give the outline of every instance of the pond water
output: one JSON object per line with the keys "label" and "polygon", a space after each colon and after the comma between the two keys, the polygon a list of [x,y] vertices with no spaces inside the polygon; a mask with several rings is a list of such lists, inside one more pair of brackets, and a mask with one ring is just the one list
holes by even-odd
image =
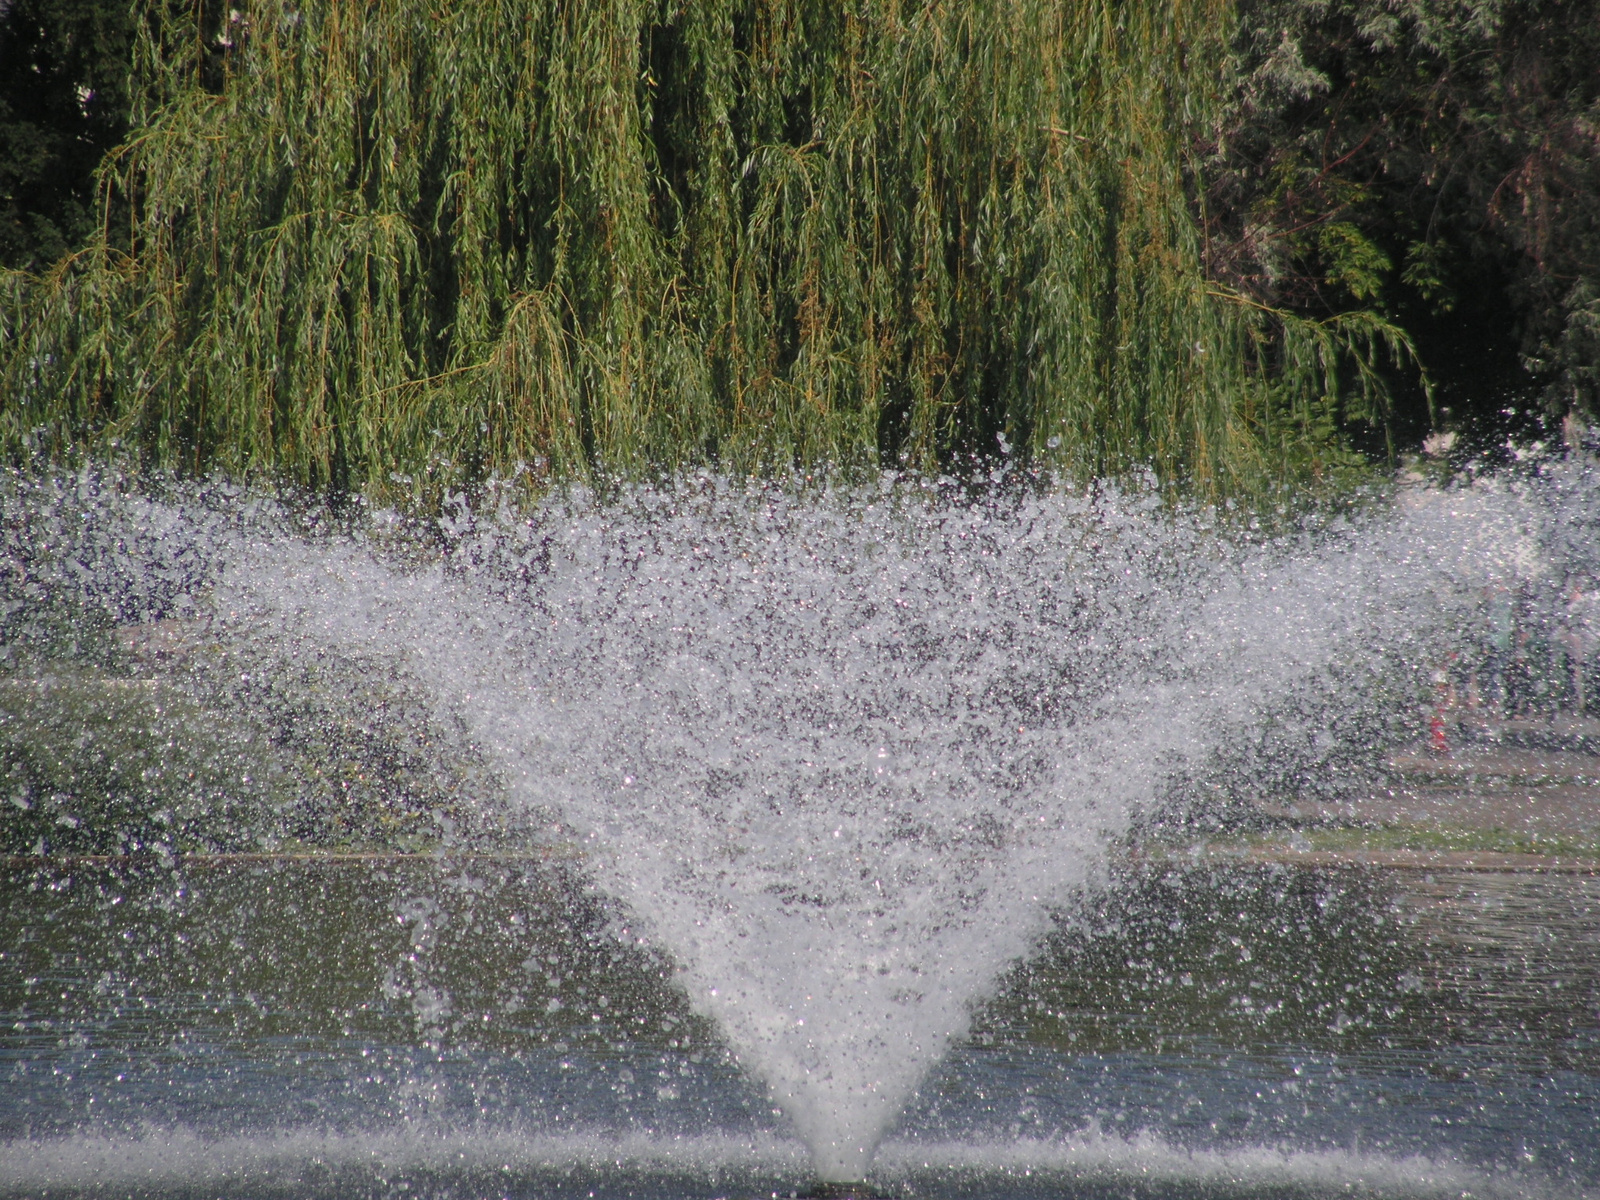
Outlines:
{"label": "pond water", "polygon": [[[639,1196],[787,1195],[810,1186],[807,1151],[704,1019],[691,1014],[665,962],[622,942],[569,864],[466,856],[456,860],[105,862],[10,866],[0,887],[0,1190],[15,1195]],[[917,1093],[880,1150],[873,1181],[887,1193],[934,1196],[1397,1195],[1580,1195],[1600,1189],[1600,878],[1584,874],[1323,870],[1143,865],[1057,926],[1045,952],[1017,971]]]}

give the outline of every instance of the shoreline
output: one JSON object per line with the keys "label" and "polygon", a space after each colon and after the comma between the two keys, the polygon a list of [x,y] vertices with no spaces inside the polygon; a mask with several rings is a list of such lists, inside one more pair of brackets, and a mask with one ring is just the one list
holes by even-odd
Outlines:
{"label": "shoreline", "polygon": [[[1298,849],[1287,845],[1245,845],[1205,843],[1193,846],[1141,848],[1124,857],[1129,865],[1279,865],[1315,868],[1514,873],[1600,874],[1600,857],[1489,851],[1455,851],[1397,848]],[[556,847],[523,852],[353,851],[232,852],[159,855],[148,854],[0,855],[0,867],[12,870],[140,865],[170,868],[286,863],[323,864],[394,863],[547,862],[581,857],[581,853]]]}
{"label": "shoreline", "polygon": [[1182,862],[1247,865],[1286,865],[1306,868],[1373,869],[1414,872],[1443,871],[1479,873],[1600,874],[1600,859],[1576,856],[1487,851],[1450,851],[1398,848],[1298,850],[1291,846],[1256,845],[1247,847],[1206,845],[1198,853],[1181,851],[1167,853],[1163,859],[1170,863]]}

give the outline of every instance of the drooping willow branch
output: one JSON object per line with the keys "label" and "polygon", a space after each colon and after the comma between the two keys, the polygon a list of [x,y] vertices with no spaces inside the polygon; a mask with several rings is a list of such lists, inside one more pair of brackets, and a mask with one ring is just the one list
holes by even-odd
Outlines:
{"label": "drooping willow branch", "polygon": [[1247,488],[1294,468],[1302,442],[1266,436],[1272,406],[1299,403],[1252,366],[1250,319],[1210,291],[1183,185],[1184,148],[1218,96],[1232,11],[1225,0],[1002,0],[842,5],[811,0],[610,0],[576,5],[549,0],[258,0],[214,30],[198,15],[145,23],[139,54],[137,131],[103,167],[104,185],[132,217],[42,278],[4,277],[1,443],[12,456],[120,443],[157,465],[283,476],[302,484],[393,492],[428,469],[443,480],[512,472],[627,474],[707,462],[735,472],[875,464],[937,470],[1006,445],[1083,478],[1140,467],[1211,492]]}

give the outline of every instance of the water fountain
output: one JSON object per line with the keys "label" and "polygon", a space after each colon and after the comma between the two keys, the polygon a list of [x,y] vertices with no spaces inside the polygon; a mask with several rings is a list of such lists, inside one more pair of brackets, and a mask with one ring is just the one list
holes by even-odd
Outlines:
{"label": "water fountain", "polygon": [[[212,487],[128,495],[104,477],[12,479],[4,504],[14,558],[7,646],[12,721],[81,731],[40,758],[132,761],[158,820],[123,821],[115,854],[88,843],[91,799],[13,764],[11,821],[28,822],[3,912],[14,948],[0,964],[14,1098],[0,1103],[0,1191],[229,1188],[670,1194],[897,1185],[941,1191],[1236,1189],[1520,1194],[1600,1185],[1600,1164],[1580,1134],[1600,1099],[1592,1029],[1501,1091],[1501,1123],[1542,1114],[1544,1134],[1444,1136],[1462,1098],[1415,1083],[1429,1070],[1397,1034],[1420,969],[1382,928],[1424,912],[1453,876],[1404,891],[1371,879],[1202,862],[1200,831],[1250,813],[1267,788],[1338,796],[1371,784],[1379,738],[1415,735],[1417,679],[1446,657],[1490,579],[1537,579],[1587,554],[1581,467],[1542,481],[1495,482],[1256,523],[1168,507],[1141,490],[1002,486],[976,499],[933,481],[777,488],[699,476],[606,499],[567,495],[530,512],[459,500],[436,527],[364,512],[340,521]],[[1150,1020],[1183,997],[1226,994],[1225,1018],[1258,1032],[1290,1019],[1290,1073],[1192,1045],[1176,1058],[1132,1033],[1080,1054],[1085,980],[1098,980]],[[1592,936],[1596,896],[1579,875],[1546,899]],[[1581,992],[1596,964],[1581,954],[1551,971]],[[308,745],[308,723],[353,729],[333,751]],[[334,796],[367,824],[329,836]],[[1382,1069],[1352,1070],[1364,1029]],[[1214,985],[1219,951],[1238,977]]]}

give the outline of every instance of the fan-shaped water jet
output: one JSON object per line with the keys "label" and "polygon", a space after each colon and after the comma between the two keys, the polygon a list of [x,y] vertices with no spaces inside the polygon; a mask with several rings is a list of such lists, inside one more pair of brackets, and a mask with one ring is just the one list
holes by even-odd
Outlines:
{"label": "fan-shaped water jet", "polygon": [[[970,1094],[988,1096],[981,1039],[1021,987],[1037,998],[1018,1023],[1067,1021],[1051,988],[1009,975],[1130,879],[1128,863],[1176,861],[1139,895],[1188,897],[1128,945],[1119,972],[1147,961],[1169,999],[1204,986],[1180,932],[1201,922],[1183,872],[1205,868],[1200,831],[1218,822],[1247,828],[1261,791],[1290,785],[1297,801],[1336,800],[1379,766],[1379,736],[1417,736],[1417,698],[1477,611],[1490,579],[1577,578],[1586,509],[1552,483],[1426,492],[1351,518],[1308,517],[1270,538],[1133,493],[1016,492],[960,503],[905,488],[804,497],[701,480],[603,503],[567,497],[532,513],[456,507],[426,539],[381,513],[356,531],[321,532],[265,500],[125,496],[90,479],[16,482],[6,501],[24,586],[47,600],[13,611],[7,638],[38,746],[76,719],[79,744],[48,742],[53,763],[104,763],[129,810],[107,824],[35,763],[15,793],[33,869],[98,878],[60,856],[106,832],[155,866],[139,902],[148,928],[224,892],[257,916],[231,927],[220,899],[199,924],[246,946],[285,916],[244,900],[252,880],[289,898],[288,946],[321,906],[383,913],[389,933],[362,935],[385,965],[364,998],[328,1003],[336,1038],[357,1039],[363,1010],[403,1013],[438,1064],[491,1028],[523,1024],[533,1097],[561,1097],[558,1108],[438,1099],[458,1085],[400,1053],[358,1087],[379,1128],[278,1129],[265,1111],[190,1146],[191,1178],[232,1178],[258,1159],[359,1164],[365,1144],[387,1172],[436,1171],[455,1153],[481,1171],[628,1170],[813,1178],[828,1195],[973,1160],[993,1171],[1240,1171],[1287,1180],[1404,1171],[1398,1158],[1333,1157],[1308,1124],[1270,1155],[1256,1143],[1181,1141],[1178,1114],[1149,1130],[1115,1127],[1115,1108],[1073,1109],[1088,1083],[1029,1084],[1009,1124],[989,1125],[992,1097],[954,1119],[931,1076],[954,1047]],[[139,1156],[39,1083],[47,1136],[7,1128],[21,1190],[81,1162]],[[385,839],[442,866],[424,882],[403,859],[336,878],[331,864],[204,879],[185,851],[240,855]],[[1309,931],[1360,889],[1312,880],[1275,903]],[[1390,1003],[1321,1000],[1304,986],[1321,1037],[1342,1037]],[[1267,1021],[1301,984],[1236,983],[1237,1012]],[[473,1134],[460,1116],[527,1112],[525,1129]],[[95,986],[149,996],[127,961],[113,960]],[[687,1095],[708,1096],[710,1134],[675,1115]],[[575,1079],[603,1082],[611,1107],[572,1099]],[[1476,1166],[1443,1164],[1427,1177],[1477,1185]],[[1217,940],[1251,962],[1249,927]],[[420,1108],[384,1108],[396,1079]],[[116,869],[92,886],[122,904]],[[1387,919],[1379,892],[1350,911]],[[299,971],[315,950],[279,953]],[[467,1089],[498,1095],[488,1071]],[[1414,967],[1394,965],[1396,996]]]}

